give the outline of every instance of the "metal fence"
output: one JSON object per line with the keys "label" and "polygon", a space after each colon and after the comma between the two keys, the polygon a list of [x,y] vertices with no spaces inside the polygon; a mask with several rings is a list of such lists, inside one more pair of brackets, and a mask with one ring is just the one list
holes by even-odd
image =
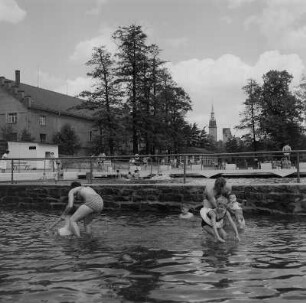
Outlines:
{"label": "metal fence", "polygon": [[306,176],[306,150],[293,150],[289,155],[285,155],[280,151],[267,151],[238,153],[186,154],[139,155],[91,157],[71,157],[49,158],[18,158],[4,159],[0,160],[0,182],[8,182],[12,183],[27,182],[61,182],[85,179],[88,183],[101,182],[104,180],[112,180],[116,179],[116,182],[132,180],[139,182],[147,180],[168,180],[176,177],[186,184],[186,178],[191,177],[198,177],[213,178],[221,175],[230,176],[260,176],[270,174],[281,177],[288,176],[294,176],[299,183],[302,174]]}

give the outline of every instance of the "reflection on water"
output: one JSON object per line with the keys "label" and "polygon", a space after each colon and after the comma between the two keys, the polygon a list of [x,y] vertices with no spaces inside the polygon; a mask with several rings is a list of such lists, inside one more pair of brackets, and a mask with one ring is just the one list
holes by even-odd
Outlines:
{"label": "reflection on water", "polygon": [[299,302],[306,301],[306,224],[304,218],[294,217],[247,217],[247,229],[241,236],[242,241],[238,243],[231,239],[225,244],[218,244],[206,238],[201,231],[199,217],[194,221],[179,220],[176,214],[167,215],[140,213],[115,213],[102,216],[95,223],[95,235],[92,240],[85,237],[81,239],[66,239],[50,236],[46,231],[46,225],[57,219],[54,214],[29,211],[23,212],[1,211],[0,232],[0,302],[111,302]]}

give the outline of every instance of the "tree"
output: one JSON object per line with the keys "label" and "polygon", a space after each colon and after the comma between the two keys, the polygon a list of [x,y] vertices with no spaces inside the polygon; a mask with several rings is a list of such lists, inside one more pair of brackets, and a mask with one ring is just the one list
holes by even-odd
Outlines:
{"label": "tree", "polygon": [[34,142],[35,140],[34,136],[33,138],[32,135],[26,130],[28,129],[23,129],[21,136],[20,141],[25,142]]}
{"label": "tree", "polygon": [[159,124],[156,134],[160,136],[162,132],[167,140],[168,148],[176,153],[180,151],[186,144],[187,140],[185,132],[189,133],[188,124],[185,120],[185,114],[192,109],[190,97],[183,88],[179,87],[173,80],[171,76],[167,70],[163,70],[162,79],[157,97],[157,101],[155,117]]}
{"label": "tree", "polygon": [[6,125],[1,128],[2,133],[2,137],[4,141],[17,141],[17,133],[15,132],[14,131],[12,126],[10,125]]}
{"label": "tree", "polygon": [[81,146],[80,145],[78,136],[77,136],[72,128],[69,124],[65,124],[58,133],[56,133],[53,137],[53,142],[59,146],[59,153],[65,155],[73,155],[77,153]]}
{"label": "tree", "polygon": [[263,82],[261,96],[261,115],[260,122],[261,128],[271,143],[279,149],[286,143],[290,144],[291,146],[295,146],[296,142],[298,141],[303,130],[301,124],[303,120],[303,113],[304,107],[301,101],[290,92],[289,87],[293,77],[286,71],[279,71],[271,70],[263,76]]}
{"label": "tree", "polygon": [[[121,97],[122,93],[120,89],[120,85],[116,81],[114,70],[114,61],[112,58],[110,53],[106,51],[105,46],[95,47],[91,58],[86,64],[87,66],[92,67],[92,71],[86,74],[94,80],[93,91],[84,91],[79,95],[87,100],[80,107],[89,109],[94,112],[93,116],[95,120],[95,124],[99,131],[99,135],[94,140],[95,153],[97,154],[101,152],[107,152],[114,155],[115,143],[119,141],[118,121],[121,105]],[[104,138],[106,142],[104,145]]]}
{"label": "tree", "polygon": [[168,70],[163,67],[164,62],[159,58],[160,50],[157,45],[146,45],[147,36],[137,24],[126,27],[119,27],[112,36],[118,47],[118,50],[113,57],[107,52],[103,46],[94,49],[91,59],[86,64],[92,68],[88,75],[94,80],[93,91],[84,91],[79,95],[85,99],[83,104],[77,107],[93,110],[93,118],[99,133],[93,140],[93,149],[97,152],[107,152],[106,147],[111,154],[116,151],[120,152],[126,152],[132,142],[132,153],[142,152],[155,154],[157,150],[162,151],[179,150],[188,140],[189,125],[185,120],[185,115],[191,108],[191,100],[187,93],[174,82]]}
{"label": "tree", "polygon": [[251,144],[253,146],[253,150],[256,151],[258,147],[257,148],[257,143],[260,138],[260,125],[261,107],[260,105],[261,89],[258,83],[254,79],[249,79],[247,85],[242,88],[247,96],[247,98],[244,103],[245,107],[244,111],[240,115],[241,119],[240,124],[234,128],[241,130],[245,130],[249,131],[245,134],[252,139]]}
{"label": "tree", "polygon": [[234,136],[230,138],[229,138],[225,145],[226,152],[233,153],[241,152],[243,148],[242,148],[240,140],[236,137]]}
{"label": "tree", "polygon": [[139,135],[139,108],[140,98],[141,76],[143,65],[146,61],[146,53],[147,47],[145,43],[147,36],[142,30],[141,26],[133,25],[127,27],[120,27],[113,35],[114,40],[118,43],[118,52],[116,55],[119,60],[117,73],[118,81],[125,84],[126,88],[127,103],[129,106],[132,119],[132,135],[133,153],[138,153]]}
{"label": "tree", "polygon": [[201,148],[207,148],[207,147],[209,143],[208,135],[206,130],[205,127],[200,131],[199,135],[198,144],[198,146]]}
{"label": "tree", "polygon": [[240,125],[235,128],[249,131],[242,137],[245,144],[252,143],[254,151],[260,149],[281,149],[285,143],[290,144],[292,147],[299,146],[302,140],[303,129],[302,125],[304,109],[304,105],[302,100],[298,98],[290,91],[289,86],[292,80],[292,76],[286,71],[279,71],[271,70],[263,76],[263,85],[259,86],[254,80],[249,80],[248,84],[242,88],[248,96],[244,103],[246,108],[241,114],[242,119]]}

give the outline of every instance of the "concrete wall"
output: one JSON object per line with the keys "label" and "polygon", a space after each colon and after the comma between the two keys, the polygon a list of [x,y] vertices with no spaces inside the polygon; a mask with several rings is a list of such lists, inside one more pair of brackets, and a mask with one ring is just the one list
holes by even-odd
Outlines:
{"label": "concrete wall", "polygon": [[[93,185],[97,192],[101,194],[105,202],[105,209],[142,210],[179,211],[181,204],[188,204],[190,207],[198,205],[202,202],[203,198],[204,187],[200,186],[181,185],[177,184],[161,185],[146,184],[148,185],[132,184],[130,185]],[[296,184],[285,185],[273,184],[274,185],[233,186],[233,191],[237,194],[238,200],[243,202],[245,211],[254,212],[275,213],[306,214],[306,185]],[[0,185],[0,207],[8,207],[34,209],[54,209],[63,210],[67,200],[68,186],[60,185],[27,185],[17,184],[15,185]]]}

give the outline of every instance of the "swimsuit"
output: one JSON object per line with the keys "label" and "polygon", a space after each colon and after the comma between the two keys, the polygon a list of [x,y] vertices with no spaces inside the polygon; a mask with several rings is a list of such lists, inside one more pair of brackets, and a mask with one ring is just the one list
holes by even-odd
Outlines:
{"label": "swimsuit", "polygon": [[96,194],[91,194],[93,195],[87,195],[86,197],[86,201],[84,205],[88,206],[90,208],[95,212],[96,212],[100,213],[103,209],[103,200],[100,195]]}
{"label": "swimsuit", "polygon": [[[202,219],[201,226],[203,227],[207,225],[211,227],[212,227],[212,224],[211,219],[209,213],[212,209],[211,208],[203,207],[200,212]],[[223,217],[218,219],[216,217],[216,227],[218,228],[222,228],[224,223],[223,220],[226,214],[226,211]]]}

